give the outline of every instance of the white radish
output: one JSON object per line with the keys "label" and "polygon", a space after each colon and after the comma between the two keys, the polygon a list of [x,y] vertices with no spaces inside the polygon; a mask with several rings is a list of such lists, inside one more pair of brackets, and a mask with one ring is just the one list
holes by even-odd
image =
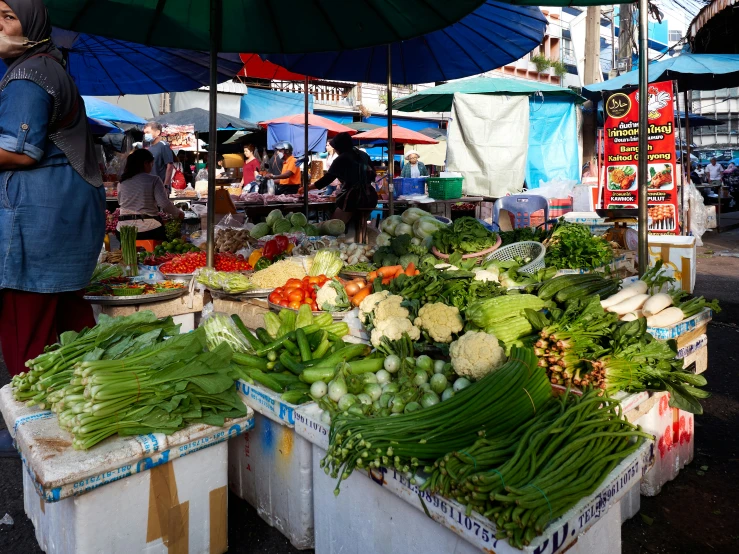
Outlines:
{"label": "white radish", "polygon": [[641,309],[644,304],[650,297],[648,294],[638,294],[606,309],[608,311],[620,315],[624,315],[637,310]]}
{"label": "white radish", "polygon": [[650,317],[659,313],[663,310],[673,305],[673,299],[669,294],[663,293],[653,295],[644,305],[643,310],[645,317]]}
{"label": "white radish", "polygon": [[620,317],[620,320],[623,321],[627,322],[631,321],[635,321],[640,318],[644,317],[642,310],[637,310],[633,312],[630,312]]}
{"label": "white radish", "polygon": [[661,311],[657,314],[647,318],[647,327],[666,327],[680,322],[684,319],[684,315],[681,309],[677,307],[670,307]]}
{"label": "white radish", "polygon": [[634,296],[646,293],[648,289],[648,285],[644,281],[637,280],[636,282],[624,288],[612,296],[601,301],[601,306],[605,309],[618,304]]}

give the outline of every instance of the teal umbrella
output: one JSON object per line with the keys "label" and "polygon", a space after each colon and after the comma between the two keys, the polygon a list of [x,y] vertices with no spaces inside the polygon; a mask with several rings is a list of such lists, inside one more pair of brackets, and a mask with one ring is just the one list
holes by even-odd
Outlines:
{"label": "teal umbrella", "polygon": [[586,100],[570,89],[545,83],[504,78],[478,77],[450,82],[439,86],[423,90],[397,100],[393,104],[393,109],[401,111],[423,111],[440,112],[451,111],[454,93],[475,94],[522,95],[529,96],[535,94],[565,98],[580,104]]}
{"label": "teal umbrella", "polygon": [[325,0],[318,1],[293,0],[45,0],[54,25],[66,29],[155,46],[196,50],[211,50],[215,39],[217,52],[303,53],[361,48],[405,40],[450,26],[483,4],[485,0],[383,0]]}

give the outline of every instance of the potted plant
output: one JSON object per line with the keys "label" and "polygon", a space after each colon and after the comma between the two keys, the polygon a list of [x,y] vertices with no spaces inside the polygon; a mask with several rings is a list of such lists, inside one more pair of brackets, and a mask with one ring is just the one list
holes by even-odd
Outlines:
{"label": "potted plant", "polygon": [[538,73],[542,73],[548,69],[552,66],[552,61],[541,54],[536,54],[529,59],[536,67]]}

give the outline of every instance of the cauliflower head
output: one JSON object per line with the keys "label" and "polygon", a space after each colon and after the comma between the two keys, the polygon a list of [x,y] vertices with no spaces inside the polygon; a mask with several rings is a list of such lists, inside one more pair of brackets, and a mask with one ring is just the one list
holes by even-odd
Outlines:
{"label": "cauliflower head", "polygon": [[316,297],[316,303],[320,309],[330,312],[343,310],[349,307],[349,302],[345,291],[342,285],[338,281],[330,280],[323,285],[318,291]]}
{"label": "cauliflower head", "polygon": [[478,380],[502,366],[506,361],[505,351],[499,344],[498,340],[494,335],[483,332],[468,332],[451,344],[450,351],[451,363],[457,375],[469,378],[471,380]]}
{"label": "cauliflower head", "polygon": [[364,298],[360,304],[359,309],[360,320],[364,323],[368,322],[378,304],[391,295],[387,290],[371,294]]}
{"label": "cauliflower head", "polygon": [[414,325],[407,317],[392,317],[380,320],[376,320],[376,325],[371,334],[371,342],[373,346],[377,348],[381,345],[383,337],[387,337],[390,341],[400,340],[405,332],[414,341],[420,339],[420,329]]}
{"label": "cauliflower head", "polygon": [[418,315],[415,321],[416,326],[426,331],[435,342],[444,343],[448,343],[452,342],[452,334],[460,332],[463,328],[464,324],[458,308],[446,305],[442,303],[431,303],[425,305],[419,310]]}
{"label": "cauliflower head", "polygon": [[375,308],[374,313],[375,325],[379,321],[395,318],[408,318],[410,314],[409,310],[401,306],[401,304],[404,300],[403,296],[395,295],[389,295],[382,300]]}

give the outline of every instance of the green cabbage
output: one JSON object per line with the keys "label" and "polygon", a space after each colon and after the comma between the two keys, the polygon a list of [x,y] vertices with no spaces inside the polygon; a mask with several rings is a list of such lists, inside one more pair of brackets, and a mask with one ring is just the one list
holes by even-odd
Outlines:
{"label": "green cabbage", "polygon": [[395,215],[384,218],[380,224],[380,230],[385,233],[394,236],[395,234],[395,228],[402,220],[400,215]]}
{"label": "green cabbage", "polygon": [[392,236],[388,234],[383,232],[378,235],[375,242],[376,246],[380,247],[385,246],[389,246],[392,238]]}
{"label": "green cabbage", "polygon": [[282,212],[278,209],[274,209],[276,210],[273,210],[267,215],[266,220],[267,226],[268,224],[271,228],[273,226],[276,221],[283,218]]}
{"label": "green cabbage", "polygon": [[345,233],[345,224],[342,220],[338,219],[329,219],[331,220],[324,221],[321,225],[321,229],[324,234],[334,236],[339,236]]}
{"label": "green cabbage", "polygon": [[306,233],[305,229],[302,227],[298,226],[294,226],[293,228],[292,226],[289,232],[289,233],[294,234],[302,233]]}
{"label": "green cabbage", "polygon": [[403,223],[399,223],[395,228],[395,236],[406,235],[413,236],[413,227],[409,224]]}
{"label": "green cabbage", "polygon": [[417,219],[413,225],[413,232],[414,236],[420,239],[425,239],[432,236],[439,229],[446,227],[446,225],[434,217],[427,215]]}
{"label": "green cabbage", "polygon": [[255,225],[250,232],[250,236],[255,239],[259,239],[270,234],[271,230],[270,226],[266,223],[262,222]]}
{"label": "green cabbage", "polygon": [[301,227],[301,228],[306,226],[308,222],[306,217],[304,213],[300,212],[295,212],[290,215],[290,222],[293,227]]}
{"label": "green cabbage", "polygon": [[401,216],[402,222],[412,226],[420,217],[429,216],[429,212],[423,210],[419,208],[412,207],[405,210]]}
{"label": "green cabbage", "polygon": [[275,221],[272,227],[273,234],[281,234],[290,232],[291,226],[289,220],[285,219],[280,219]]}
{"label": "green cabbage", "polygon": [[330,278],[336,276],[343,267],[343,263],[338,252],[334,250],[322,249],[317,252],[309,271],[309,276],[315,276],[324,275]]}
{"label": "green cabbage", "polygon": [[320,235],[319,229],[314,225],[310,224],[309,224],[305,226],[305,231],[307,235],[307,236],[311,237]]}

